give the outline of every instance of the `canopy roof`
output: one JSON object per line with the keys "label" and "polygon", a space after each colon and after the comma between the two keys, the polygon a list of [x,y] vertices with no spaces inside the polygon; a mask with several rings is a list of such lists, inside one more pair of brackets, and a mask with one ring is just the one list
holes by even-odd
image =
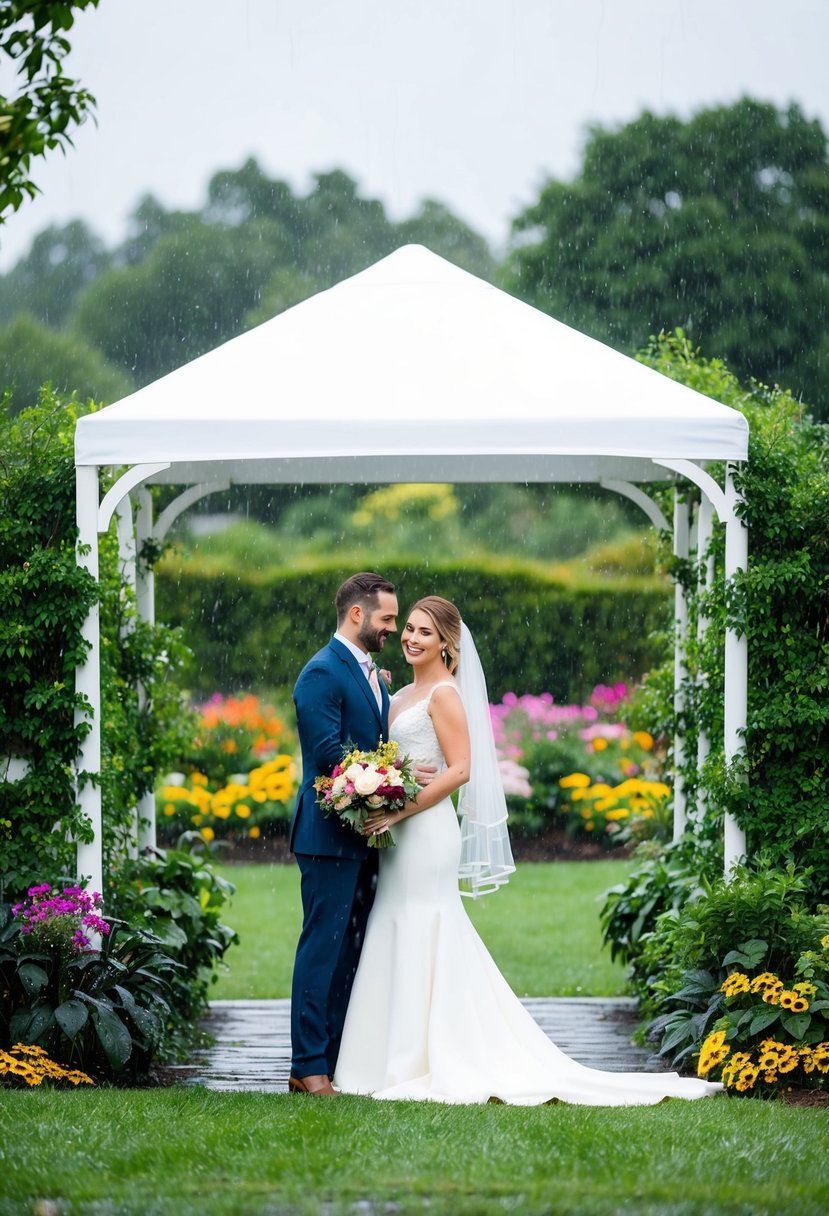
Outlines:
{"label": "canopy roof", "polygon": [[664,473],[651,460],[744,460],[749,430],[743,416],[574,330],[418,246],[410,245],[78,423],[76,434],[77,465],[126,465],[167,462],[172,466],[151,479],[181,484],[221,476],[237,482],[543,481],[654,480]]}

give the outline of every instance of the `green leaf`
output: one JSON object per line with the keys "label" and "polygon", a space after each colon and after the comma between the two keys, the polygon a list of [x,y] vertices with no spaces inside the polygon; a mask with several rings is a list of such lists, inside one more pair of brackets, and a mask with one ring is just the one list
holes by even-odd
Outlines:
{"label": "green leaf", "polygon": [[781,1018],[781,1024],[786,1031],[797,1041],[802,1040],[811,1023],[811,1015],[808,1011],[803,1013],[795,1014]]}
{"label": "green leaf", "polygon": [[46,1033],[54,1023],[54,1013],[51,1005],[43,1002],[33,1008],[19,1009],[12,1016],[9,1022],[9,1034],[12,1042],[37,1043]]}
{"label": "green leaf", "polygon": [[132,1039],[127,1029],[114,1012],[100,1006],[92,1007],[92,1018],[98,1038],[112,1068],[116,1072],[120,1071],[129,1058],[132,1050]]}
{"label": "green leaf", "polygon": [[31,962],[25,962],[19,966],[18,971],[21,981],[27,993],[32,996],[36,996],[47,986],[49,977],[46,971],[41,967]]}
{"label": "green leaf", "polygon": [[74,1039],[88,1020],[88,1012],[86,1006],[79,1000],[70,998],[55,1009],[55,1019],[60,1027],[69,1039]]}
{"label": "green leaf", "polygon": [[749,1033],[753,1035],[767,1028],[780,1018],[780,1010],[772,1005],[758,1010],[755,1014],[751,1022],[749,1029]]}

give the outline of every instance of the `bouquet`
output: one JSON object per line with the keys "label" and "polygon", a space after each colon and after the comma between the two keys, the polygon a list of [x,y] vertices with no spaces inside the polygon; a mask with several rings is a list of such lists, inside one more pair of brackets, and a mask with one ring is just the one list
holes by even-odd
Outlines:
{"label": "bouquet", "polygon": [[[361,836],[369,813],[379,810],[395,811],[401,809],[405,802],[415,800],[419,788],[413,774],[413,763],[409,757],[400,757],[397,741],[380,742],[374,751],[361,751],[347,746],[342,760],[333,770],[330,776],[318,776],[314,782],[318,804],[327,813],[333,813]],[[391,835],[388,830],[368,837],[369,847],[385,848],[395,844]]]}

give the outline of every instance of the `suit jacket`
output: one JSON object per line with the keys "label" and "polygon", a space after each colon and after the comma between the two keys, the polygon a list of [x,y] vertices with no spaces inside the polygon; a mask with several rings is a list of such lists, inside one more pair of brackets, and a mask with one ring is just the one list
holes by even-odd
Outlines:
{"label": "suit jacket", "polygon": [[318,775],[328,775],[341,760],[344,744],[349,743],[362,750],[374,749],[379,741],[387,739],[389,698],[384,682],[380,679],[382,706],[378,707],[374,693],[358,661],[335,637],[305,665],[297,680],[293,693],[302,758],[302,780],[291,825],[290,847],[293,852],[311,855],[361,859],[369,853],[366,841],[332,814],[328,815],[317,805],[313,782]]}

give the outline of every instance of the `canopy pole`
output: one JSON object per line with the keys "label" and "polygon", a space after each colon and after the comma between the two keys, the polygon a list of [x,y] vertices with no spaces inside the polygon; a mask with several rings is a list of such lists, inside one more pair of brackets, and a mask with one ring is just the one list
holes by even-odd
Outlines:
{"label": "canopy pole", "polygon": [[[152,563],[145,561],[142,554],[144,544],[153,534],[153,502],[151,492],[143,483],[136,491],[136,548],[137,552],[136,571],[136,609],[140,618],[151,625],[155,622],[154,571]],[[149,849],[155,849],[157,844],[156,825],[156,809],[154,792],[152,788],[139,797],[137,808],[137,842],[139,852]],[[139,710],[145,710],[147,702],[146,692],[140,680],[137,687]]]}
{"label": "canopy pole", "polygon": [[[682,770],[685,758],[685,747],[682,727],[679,721],[684,710],[683,682],[686,676],[685,652],[688,626],[688,610],[686,593],[681,580],[675,579],[674,589],[675,593],[674,614],[675,624],[674,677],[674,712],[678,723],[674,734],[674,795],[673,840],[678,841],[685,832],[687,817],[687,801],[684,776]],[[689,505],[685,493],[676,485],[674,492],[674,535],[673,552],[677,558],[687,560],[689,553],[690,527]]]}
{"label": "canopy pole", "polygon": [[[704,588],[710,591],[712,586],[714,574],[714,556],[708,552],[713,533],[713,509],[710,501],[704,493],[700,498],[697,521],[697,558],[699,566],[698,581],[698,590]],[[710,752],[710,737],[702,724],[699,725],[697,743],[697,769],[701,772]],[[697,639],[701,642],[710,622],[708,618],[700,611],[697,617]],[[697,681],[700,685],[707,684],[707,675],[699,665],[697,671]],[[700,802],[698,818],[704,817],[705,808],[702,804],[703,792],[701,786],[698,798]]]}
{"label": "canopy pole", "polygon": [[[115,507],[116,530],[118,545],[121,576],[135,594],[137,584],[136,547],[131,496],[128,492]],[[126,843],[128,855],[133,858],[137,856],[139,828],[139,810],[137,805],[132,808],[132,824]],[[126,637],[134,627],[134,620],[128,616],[121,624],[121,638]],[[139,706],[141,701],[141,687],[139,682],[137,692]]]}
{"label": "canopy pole", "polygon": [[[77,874],[96,892],[103,892],[102,823],[100,778],[101,756],[100,635],[99,606],[97,600],[90,608],[82,628],[82,638],[88,647],[85,659],[76,669],[76,693],[85,698],[87,705],[75,709],[75,725],[88,724],[88,731],[81,743],[76,764],[76,792],[79,805],[91,828],[92,838],[89,842],[79,841],[77,845]],[[86,569],[97,583],[99,575],[98,546],[98,468],[94,466],[78,466],[76,470],[76,519],[78,530],[77,555],[78,565]]]}
{"label": "canopy pole", "polygon": [[[730,764],[741,755],[744,747],[744,735],[747,723],[748,663],[746,635],[727,625],[725,636],[724,667],[724,748],[726,764]],[[748,552],[748,532],[745,524],[738,516],[736,508],[742,499],[734,483],[735,463],[729,462],[726,467],[725,493],[729,508],[725,529],[725,582],[733,580],[737,573],[747,568]],[[746,836],[732,815],[726,813],[724,827],[724,866],[726,876],[746,855]]]}

